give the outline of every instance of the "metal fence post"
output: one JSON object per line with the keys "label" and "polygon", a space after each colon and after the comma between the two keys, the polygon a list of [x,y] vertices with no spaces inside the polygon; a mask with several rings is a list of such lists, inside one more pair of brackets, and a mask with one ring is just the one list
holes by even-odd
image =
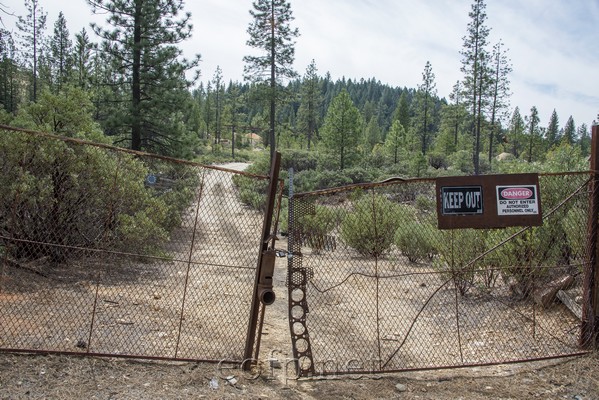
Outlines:
{"label": "metal fence post", "polygon": [[254,348],[259,348],[259,342],[260,338],[257,334],[260,316],[264,314],[264,305],[260,303],[258,285],[262,271],[262,267],[264,254],[268,249],[268,245],[271,240],[271,227],[278,188],[279,172],[281,160],[281,153],[276,152],[273,162],[271,163],[270,178],[267,196],[265,215],[264,219],[256,272],[247,334],[246,339],[246,344],[244,353],[243,368],[248,371],[253,365],[253,354]]}
{"label": "metal fence post", "polygon": [[599,125],[592,126],[592,140],[590,164],[590,168],[592,176],[591,185],[591,195],[588,228],[588,253],[589,261],[585,271],[583,287],[583,294],[582,317],[581,332],[579,342],[580,346],[588,349],[599,345],[599,242],[599,234],[598,230],[599,216]]}

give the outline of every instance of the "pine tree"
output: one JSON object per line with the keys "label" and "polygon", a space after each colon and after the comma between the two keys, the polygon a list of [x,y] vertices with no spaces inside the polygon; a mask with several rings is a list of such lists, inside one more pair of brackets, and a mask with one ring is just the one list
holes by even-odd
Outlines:
{"label": "pine tree", "polygon": [[53,71],[52,82],[55,94],[60,93],[64,85],[67,81],[69,77],[73,63],[72,44],[64,15],[61,11],[59,14],[54,26],[54,33],[50,40],[50,63]]}
{"label": "pine tree", "polygon": [[583,123],[578,129],[577,132],[579,139],[580,146],[582,155],[587,158],[590,154],[591,144],[591,139],[587,125]]}
{"label": "pine tree", "polygon": [[402,124],[401,124],[399,120],[395,120],[392,125],[388,133],[386,138],[385,145],[391,155],[393,159],[394,164],[398,164],[400,151],[405,145],[405,138],[406,134]]}
{"label": "pine tree", "polygon": [[208,139],[210,138],[211,134],[214,135],[214,131],[212,127],[213,121],[213,107],[212,100],[213,98],[212,83],[208,81],[206,88],[206,92],[204,104],[204,109],[203,113],[206,126],[206,131],[205,138]]}
{"label": "pine tree", "polygon": [[237,129],[241,127],[244,116],[242,110],[242,105],[243,97],[239,85],[230,82],[226,94],[226,105],[223,112],[225,122],[226,120],[231,129],[231,141],[232,157],[235,158],[235,147],[241,145],[243,139],[238,135],[236,136]]}
{"label": "pine tree", "polygon": [[570,116],[567,121],[565,126],[564,127],[563,134],[561,138],[561,142],[564,143],[568,143],[569,145],[573,145],[576,141],[576,129],[574,121],[572,116]]}
{"label": "pine tree", "polygon": [[467,30],[468,34],[463,38],[464,42],[463,48],[461,52],[462,56],[462,66],[461,71],[465,74],[464,87],[466,101],[470,108],[472,113],[471,130],[474,141],[473,154],[474,175],[480,174],[480,163],[479,156],[481,148],[481,132],[484,117],[483,113],[487,100],[487,90],[489,82],[489,55],[485,48],[487,44],[487,40],[490,30],[485,24],[487,17],[485,9],[486,7],[484,0],[474,0],[469,14],[470,20]]}
{"label": "pine tree", "polygon": [[452,124],[453,128],[454,147],[457,148],[460,131],[466,113],[462,99],[462,85],[460,81],[457,81],[453,88],[452,94],[450,93],[449,97],[453,104],[452,108],[454,112],[451,115],[453,122]]}
{"label": "pine tree", "polygon": [[327,112],[322,130],[322,142],[324,146],[324,150],[338,159],[338,165],[341,170],[351,165],[355,159],[358,152],[363,123],[362,118],[359,111],[351,99],[346,89],[342,89],[341,93],[334,98]]}
{"label": "pine tree", "polygon": [[118,78],[119,84],[127,89],[127,94],[124,100],[129,104],[127,115],[121,124],[129,130],[127,137],[133,150],[147,150],[170,154],[178,147],[177,126],[179,122],[175,117],[180,109],[180,104],[188,95],[187,90],[191,83],[185,79],[185,72],[197,66],[200,57],[190,61],[181,58],[182,50],[176,45],[191,36],[192,26],[190,22],[191,14],[186,12],[182,17],[178,17],[183,8],[183,0],[87,0],[95,12],[104,12],[108,14],[107,22],[114,28],[109,30],[97,25],[92,25],[94,32],[104,40],[102,50],[111,55]]}
{"label": "pine tree", "polygon": [[547,128],[546,133],[547,150],[551,149],[555,145],[560,141],[559,128],[559,119],[556,110],[554,109],[550,118],[550,121]]}
{"label": "pine tree", "polygon": [[528,136],[527,141],[527,161],[530,163],[537,160],[535,148],[538,146],[541,139],[539,129],[539,124],[540,120],[537,109],[534,105],[530,111],[530,115],[527,119],[527,132]]}
{"label": "pine tree", "polygon": [[434,104],[434,98],[436,95],[436,89],[435,76],[432,71],[432,67],[429,61],[427,61],[422,77],[422,82],[416,93],[417,97],[417,123],[416,128],[420,138],[421,147],[420,151],[425,156],[432,139],[431,122],[433,118]]}
{"label": "pine tree", "polygon": [[248,46],[262,50],[264,54],[260,56],[244,56],[244,75],[246,79],[256,83],[268,82],[269,91],[267,97],[270,105],[269,124],[269,140],[271,164],[274,159],[276,149],[275,132],[275,122],[277,95],[277,85],[282,78],[293,78],[296,74],[292,67],[295,52],[293,39],[299,35],[298,28],[292,29],[289,24],[293,19],[290,4],[285,0],[254,0],[253,9],[249,11],[253,19],[249,26],[247,31],[250,37],[246,43]]}
{"label": "pine tree", "polygon": [[16,58],[17,54],[16,46],[10,32],[4,29],[0,29],[0,101],[5,111],[12,113],[16,112],[20,100],[19,96],[20,88],[19,70]]}
{"label": "pine tree", "polygon": [[375,146],[381,141],[381,131],[380,127],[378,123],[378,119],[376,115],[373,115],[370,119],[365,128],[364,139],[364,149],[366,154],[370,153]]}
{"label": "pine tree", "polygon": [[[526,144],[523,137],[524,133],[525,126],[524,121],[520,113],[519,107],[515,107],[510,120],[509,126],[509,130],[508,141],[511,145],[511,151],[515,158],[519,158],[523,148]],[[536,107],[531,108],[531,114],[535,116]],[[538,119],[538,112],[537,117]]]}
{"label": "pine tree", "polygon": [[214,100],[215,130],[214,145],[219,144],[221,140],[222,130],[222,115],[224,103],[224,86],[221,67],[217,66],[212,82],[214,86]]}
{"label": "pine tree", "polygon": [[507,56],[507,52],[501,39],[497,44],[494,45],[491,57],[492,68],[491,89],[492,87],[490,107],[491,120],[489,136],[489,152],[488,159],[490,164],[493,157],[493,145],[498,140],[497,135],[498,129],[497,122],[502,119],[504,110],[509,107],[510,83],[508,76],[512,71],[512,67],[510,61]]}
{"label": "pine tree", "polygon": [[83,27],[81,31],[75,35],[74,66],[76,73],[76,82],[78,86],[84,89],[87,89],[89,85],[92,55],[92,50],[94,49],[94,45],[90,41],[86,30]]}
{"label": "pine tree", "polygon": [[405,132],[407,132],[411,124],[410,119],[411,121],[410,112],[410,106],[408,98],[408,93],[407,89],[401,92],[400,98],[392,119],[393,121],[398,120],[403,127]]}
{"label": "pine tree", "polygon": [[320,117],[320,110],[322,103],[322,97],[320,92],[319,81],[317,70],[314,59],[308,66],[304,75],[300,95],[301,102],[298,112],[298,128],[305,133],[307,141],[307,149],[310,150],[312,141],[315,139]]}
{"label": "pine tree", "polygon": [[31,72],[31,76],[32,82],[30,99],[35,102],[38,94],[38,63],[44,43],[44,32],[46,25],[46,19],[47,15],[40,6],[38,0],[25,0],[25,5],[28,12],[26,17],[19,16],[16,25],[19,31],[20,43],[22,47],[21,51],[24,56],[27,65]]}

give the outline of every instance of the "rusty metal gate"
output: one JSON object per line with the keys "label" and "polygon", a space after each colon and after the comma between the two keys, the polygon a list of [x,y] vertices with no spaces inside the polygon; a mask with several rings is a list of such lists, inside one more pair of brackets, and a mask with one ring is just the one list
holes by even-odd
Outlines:
{"label": "rusty metal gate", "polygon": [[[540,187],[543,204],[543,226],[535,227],[482,230],[467,229],[443,231],[436,228],[435,180],[412,180],[363,185],[291,195],[289,205],[289,318],[295,362],[300,376],[413,370],[494,364],[579,354],[580,314],[576,315],[582,297],[583,271],[588,267],[587,228],[591,173],[540,175]],[[559,288],[559,294],[571,300],[572,311],[555,298]]]}
{"label": "rusty metal gate", "polygon": [[[262,255],[276,226],[283,183],[271,172],[271,179],[233,170],[127,151],[109,146],[3,127],[0,144],[0,349],[9,351],[46,352],[183,360],[238,361],[257,355],[264,307],[257,299],[268,287],[258,280],[261,276]],[[264,196],[250,199],[265,211],[258,212],[242,203],[238,193],[244,182],[263,189]]]}

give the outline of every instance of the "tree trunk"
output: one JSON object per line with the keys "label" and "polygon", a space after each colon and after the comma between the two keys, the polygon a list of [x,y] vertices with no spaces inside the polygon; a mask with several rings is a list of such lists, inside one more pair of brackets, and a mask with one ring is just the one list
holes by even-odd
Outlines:
{"label": "tree trunk", "polygon": [[271,3],[271,70],[270,87],[271,91],[270,102],[270,128],[269,135],[270,157],[271,166],[274,161],[276,149],[275,136],[275,111],[276,83],[276,70],[275,25],[275,13],[274,0]]}
{"label": "tree trunk", "polygon": [[131,138],[131,149],[140,151],[142,146],[141,133],[141,86],[140,82],[141,56],[141,6],[142,2],[140,0],[136,0],[135,5],[133,54],[132,75],[132,115]]}

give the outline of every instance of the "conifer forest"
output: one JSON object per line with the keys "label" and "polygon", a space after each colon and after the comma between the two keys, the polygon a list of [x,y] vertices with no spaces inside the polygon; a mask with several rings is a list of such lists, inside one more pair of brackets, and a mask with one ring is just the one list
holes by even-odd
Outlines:
{"label": "conifer forest", "polygon": [[[269,156],[276,150],[283,153],[284,167],[295,167],[299,189],[306,190],[384,179],[392,176],[413,177],[585,169],[590,149],[590,128],[584,122],[577,125],[570,115],[540,115],[535,106],[525,110],[510,106],[510,76],[514,73],[509,54],[509,43],[491,42],[485,0],[472,0],[460,52],[462,79],[455,82],[451,93],[438,93],[434,64],[423,64],[421,83],[416,87],[393,87],[372,77],[333,80],[330,73],[318,70],[318,60],[313,60],[304,72],[294,70],[294,45],[303,28],[294,24],[292,2],[283,0],[255,0],[249,9],[252,21],[247,28],[247,36],[234,39],[247,43],[248,55],[243,58],[244,79],[230,80],[219,67],[214,71],[200,70],[201,56],[186,60],[179,45],[190,38],[193,28],[183,0],[87,0],[90,12],[105,15],[105,24],[92,24],[78,32],[71,32],[62,11],[53,26],[47,26],[43,0],[24,0],[27,13],[18,17],[15,30],[9,31],[5,25],[0,30],[0,120],[2,124],[86,139],[142,151],[208,163],[225,162],[233,159],[253,162],[255,171],[266,172]],[[8,13],[6,5],[2,4],[0,15]]]}

